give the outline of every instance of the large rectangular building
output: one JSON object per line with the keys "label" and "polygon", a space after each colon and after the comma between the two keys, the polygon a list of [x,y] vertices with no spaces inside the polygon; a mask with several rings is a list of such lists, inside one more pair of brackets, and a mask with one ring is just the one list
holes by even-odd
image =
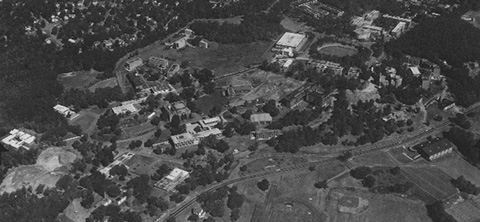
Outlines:
{"label": "large rectangular building", "polygon": [[421,156],[430,161],[437,159],[453,151],[454,145],[447,139],[439,139],[439,140],[431,142],[431,143],[423,147],[421,147],[417,149]]}
{"label": "large rectangular building", "polygon": [[27,133],[24,132],[17,129],[14,129],[10,131],[9,135],[8,135],[0,141],[8,146],[18,149],[21,147],[26,149],[29,150],[31,145],[33,145],[36,137]]}
{"label": "large rectangular building", "polygon": [[168,192],[174,191],[174,188],[179,184],[189,177],[189,172],[186,171],[178,168],[174,168],[170,173],[170,174],[166,176],[161,180],[156,183],[155,186],[159,188]]}
{"label": "large rectangular building", "polygon": [[300,47],[301,49],[302,44],[306,38],[306,35],[304,34],[300,34],[296,33],[286,32],[280,39],[276,44],[276,47],[282,49],[286,48],[288,49],[297,50],[297,52]]}

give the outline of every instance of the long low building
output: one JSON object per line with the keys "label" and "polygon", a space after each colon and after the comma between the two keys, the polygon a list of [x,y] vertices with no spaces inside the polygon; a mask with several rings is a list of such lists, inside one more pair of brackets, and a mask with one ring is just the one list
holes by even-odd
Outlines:
{"label": "long low building", "polygon": [[208,130],[197,132],[199,133],[194,133],[188,132],[176,135],[171,136],[170,138],[173,145],[176,149],[185,147],[190,146],[198,145],[201,140],[211,135],[215,135],[219,139],[222,135],[222,131],[217,128],[208,129]]}
{"label": "long low building", "polygon": [[170,174],[166,176],[161,180],[156,183],[155,186],[165,191],[169,192],[174,191],[174,188],[179,184],[189,177],[189,172],[186,171],[178,168],[174,168],[170,173]]}
{"label": "long low building", "polygon": [[431,142],[431,143],[425,146],[421,147],[417,149],[421,156],[430,161],[432,161],[446,155],[447,154],[452,152],[454,147],[456,147],[447,139],[439,139],[439,140]]}

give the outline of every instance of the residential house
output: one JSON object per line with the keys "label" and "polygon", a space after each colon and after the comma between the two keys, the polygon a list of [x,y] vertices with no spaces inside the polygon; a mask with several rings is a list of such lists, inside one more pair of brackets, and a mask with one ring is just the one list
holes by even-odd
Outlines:
{"label": "residential house", "polygon": [[53,107],[55,111],[61,114],[66,118],[70,120],[72,120],[79,116],[80,115],[73,111],[69,108],[59,104],[58,104]]}
{"label": "residential house", "polygon": [[21,147],[27,150],[29,150],[34,143],[36,138],[36,137],[32,135],[21,130],[15,129],[14,129],[10,131],[8,135],[1,140],[1,142],[9,147],[14,147],[12,148],[18,149]]}
{"label": "residential house", "polygon": [[272,118],[270,114],[268,113],[260,113],[256,114],[252,114],[250,117],[250,121],[255,124],[258,125],[266,125],[271,123],[272,122]]}

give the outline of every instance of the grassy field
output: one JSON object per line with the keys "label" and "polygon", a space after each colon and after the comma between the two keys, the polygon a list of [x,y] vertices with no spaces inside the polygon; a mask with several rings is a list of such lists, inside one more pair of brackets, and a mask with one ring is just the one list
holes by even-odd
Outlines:
{"label": "grassy field", "polygon": [[127,139],[128,138],[139,136],[156,130],[158,126],[154,126],[152,125],[148,122],[146,122],[146,123],[126,128],[122,128],[122,130],[125,134]]}
{"label": "grassy field", "polygon": [[355,54],[359,51],[353,47],[341,45],[342,44],[333,44],[331,45],[323,46],[318,49],[319,52],[323,54],[337,56],[337,57],[350,56]]}
{"label": "grassy field", "polygon": [[286,29],[292,32],[296,32],[303,31],[303,32],[310,31],[310,29],[306,28],[304,23],[300,23],[290,18],[287,17],[283,19],[280,24]]}
{"label": "grassy field", "polygon": [[185,61],[190,63],[189,67],[202,68],[207,68],[213,70],[216,76],[221,75],[242,69],[251,64],[263,61],[262,55],[267,51],[272,43],[270,42],[259,42],[240,44],[220,44],[213,42],[209,42],[209,48],[195,48],[187,47],[179,50],[171,49],[166,50],[164,45],[158,45],[147,50],[139,55],[143,60],[147,60],[150,56],[163,56],[179,64]]}
{"label": "grassy field", "polygon": [[93,92],[97,89],[100,88],[110,87],[114,87],[118,85],[117,79],[115,78],[109,78],[96,83],[89,87],[89,90]]}
{"label": "grassy field", "polygon": [[59,76],[58,78],[59,82],[63,84],[64,87],[68,89],[73,88],[87,88],[97,82],[96,75],[99,73],[91,69],[91,71],[83,71],[73,72],[73,75],[64,77]]}
{"label": "grassy field", "polygon": [[446,209],[446,212],[453,216],[458,222],[465,222],[478,221],[480,218],[480,210],[477,205],[477,204],[473,202],[470,200],[464,202],[453,205],[449,208]]}
{"label": "grassy field", "polygon": [[154,170],[152,170],[152,166],[151,165],[157,160],[153,157],[146,156],[140,155],[134,155],[133,157],[125,162],[125,165],[129,167],[131,173],[132,172],[137,175],[144,174],[150,174],[154,172]]}
{"label": "grassy field", "polygon": [[[418,189],[414,189],[414,192],[423,191],[429,195],[421,195],[422,197],[426,196],[430,196],[438,200],[443,200],[448,198],[452,196],[457,193],[456,188],[452,186],[450,180],[452,178],[439,169],[435,168],[426,167],[422,168],[417,168],[404,167],[402,170],[402,174],[410,180]],[[427,200],[430,201],[430,199]]]}
{"label": "grassy field", "polygon": [[81,128],[84,133],[89,133],[92,126],[96,121],[98,117],[97,115],[87,111],[79,112],[80,116],[74,119],[71,123],[73,125],[80,125]]}
{"label": "grassy field", "polygon": [[269,213],[268,221],[271,222],[316,222],[320,221],[319,218],[315,217],[315,212],[316,210],[313,206],[313,210],[306,205],[301,202],[293,200],[283,200],[285,201],[278,202],[273,205]]}
{"label": "grassy field", "polygon": [[480,169],[477,168],[472,165],[466,161],[458,155],[452,155],[452,157],[444,159],[440,161],[435,162],[434,165],[453,178],[457,178],[460,176],[464,176],[467,180],[473,182],[476,186],[480,186]]}
{"label": "grassy field", "polygon": [[395,165],[395,164],[391,159],[387,153],[383,152],[375,152],[370,154],[356,157],[352,159],[352,163],[359,166],[379,166],[377,165],[386,166],[391,166]]}

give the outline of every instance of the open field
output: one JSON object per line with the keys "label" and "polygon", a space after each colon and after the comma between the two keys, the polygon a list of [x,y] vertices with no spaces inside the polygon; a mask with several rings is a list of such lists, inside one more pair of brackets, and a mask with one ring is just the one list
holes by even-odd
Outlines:
{"label": "open field", "polygon": [[89,90],[93,92],[97,89],[99,88],[114,87],[118,85],[118,82],[116,78],[114,77],[112,78],[106,79],[96,83],[89,87]]}
{"label": "open field", "polygon": [[80,116],[76,118],[72,121],[71,122],[72,125],[79,125],[84,133],[88,133],[88,132],[92,125],[97,119],[97,117],[95,114],[85,111],[83,112],[79,112]]}
{"label": "open field", "polygon": [[458,222],[465,222],[478,221],[480,218],[480,209],[477,204],[470,200],[467,200],[467,201],[456,204],[446,209],[446,212],[453,216]]}
{"label": "open field", "polygon": [[317,49],[320,53],[328,55],[337,56],[337,57],[350,56],[355,54],[359,51],[355,48],[350,46],[346,46],[341,44],[332,44],[330,45],[326,45],[322,46]]}
{"label": "open field", "polygon": [[[457,189],[451,185],[450,179],[452,178],[439,169],[427,167],[419,168],[403,167],[401,173],[406,177],[418,188],[437,200],[443,200],[453,196],[457,193]],[[417,189],[413,191],[418,191]]]}
{"label": "open field", "polygon": [[304,23],[300,23],[291,18],[285,17],[280,23],[284,28],[292,32],[297,32],[301,31],[303,32],[310,31],[310,29],[306,27]]}
{"label": "open field", "polygon": [[395,164],[386,152],[375,152],[370,154],[361,156],[355,157],[351,160],[352,163],[359,166],[394,166]]}
{"label": "open field", "polygon": [[179,64],[185,61],[190,62],[189,67],[202,68],[207,68],[213,70],[215,75],[218,76],[228,73],[237,71],[244,68],[249,65],[263,61],[262,56],[269,48],[272,43],[270,42],[259,42],[240,44],[221,44],[209,41],[209,48],[195,48],[187,47],[183,49],[175,50],[177,49],[165,49],[165,46],[161,45],[157,45],[143,52],[139,55],[144,61],[153,56],[162,56],[174,61]]}
{"label": "open field", "polygon": [[363,212],[357,213],[339,213],[337,207],[338,202],[335,200],[329,201],[328,208],[329,222],[354,222],[375,221],[402,222],[422,222],[431,221],[427,215],[423,203],[419,201],[413,201],[400,198],[393,195],[373,194],[360,191],[356,191],[351,193],[343,191],[343,193],[356,197],[360,197],[368,200],[368,207]]}
{"label": "open field", "polygon": [[413,162],[415,161],[406,156],[407,155],[411,156],[409,157],[413,157],[416,155],[414,154],[418,155],[418,153],[415,153],[410,151],[406,148],[401,147],[390,149],[387,152],[398,162],[404,164],[408,164]]}
{"label": "open field", "polygon": [[133,157],[125,162],[125,164],[129,169],[129,171],[134,173],[138,175],[143,174],[150,174],[154,172],[154,170],[152,170],[152,166],[151,165],[157,160],[153,157],[146,156],[140,155],[134,155]]}
{"label": "open field", "polygon": [[460,156],[458,154],[454,155],[451,155],[451,157],[443,159],[443,160],[435,162],[433,165],[437,167],[447,174],[453,178],[457,178],[460,176],[464,176],[466,180],[470,181],[476,185],[476,186],[480,186],[480,170],[472,165],[466,161]]}
{"label": "open field", "polygon": [[62,83],[66,89],[73,88],[86,88],[92,85],[97,82],[96,76],[99,72],[94,71],[96,70],[93,70],[89,71],[81,71],[73,72],[68,75],[63,76],[59,75],[58,79],[60,83]]}
{"label": "open field", "polygon": [[313,205],[312,207],[309,203],[305,203],[294,199],[284,199],[274,203],[269,213],[268,220],[270,222],[316,222],[325,221],[320,219],[322,215],[317,215],[317,210]]}

